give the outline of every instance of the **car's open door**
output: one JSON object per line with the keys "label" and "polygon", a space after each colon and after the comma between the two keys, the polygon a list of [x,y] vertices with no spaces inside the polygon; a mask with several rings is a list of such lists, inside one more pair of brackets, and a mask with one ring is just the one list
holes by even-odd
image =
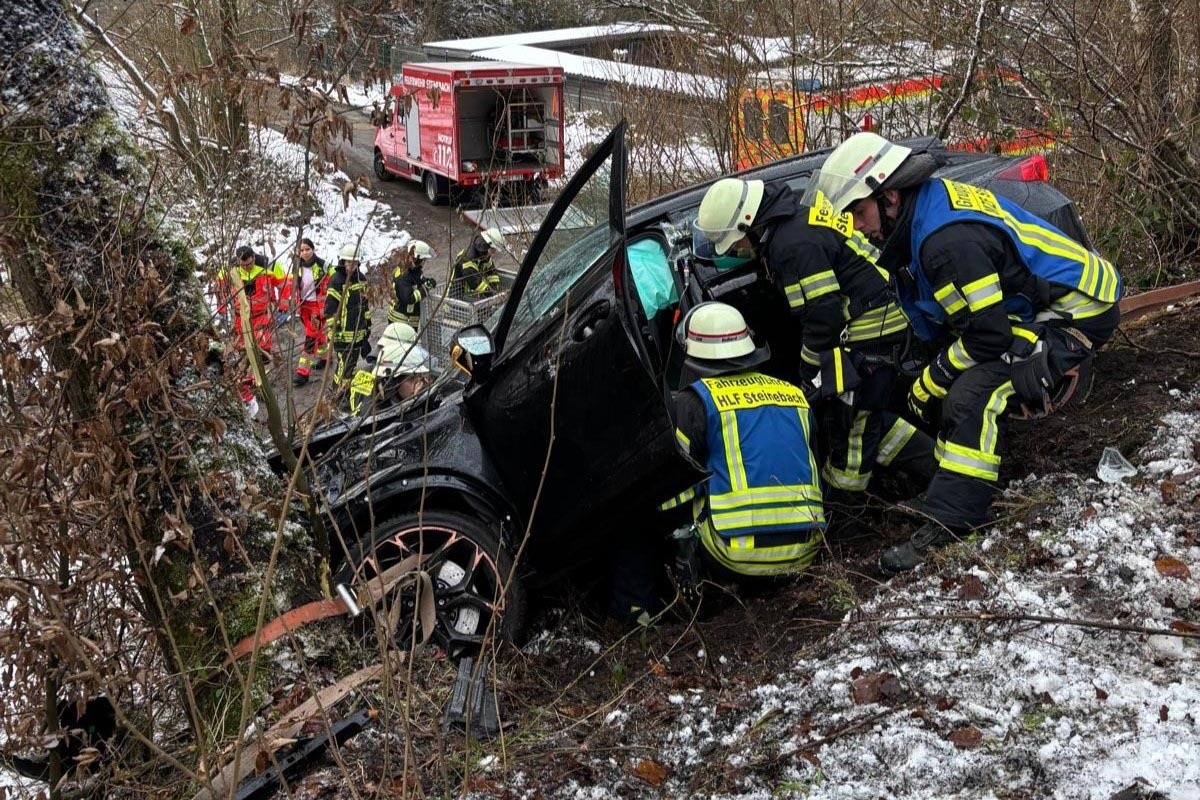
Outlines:
{"label": "car's open door", "polygon": [[[470,415],[514,500],[533,518],[535,528],[572,529],[579,523],[649,512],[655,503],[686,487],[701,476],[674,445],[673,428],[660,386],[634,347],[632,326],[617,277],[625,272],[625,128],[622,122],[592,154],[550,210],[517,277],[494,332],[496,355],[488,375],[474,382],[465,393]],[[581,212],[597,223],[583,230],[570,221]]]}

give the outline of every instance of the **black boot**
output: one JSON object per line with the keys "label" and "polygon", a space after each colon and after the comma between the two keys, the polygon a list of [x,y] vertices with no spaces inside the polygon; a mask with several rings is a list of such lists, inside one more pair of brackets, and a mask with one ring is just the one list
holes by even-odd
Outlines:
{"label": "black boot", "polygon": [[887,574],[892,575],[911,570],[921,564],[932,548],[943,546],[959,540],[961,535],[934,520],[925,524],[914,533],[908,542],[889,548],[881,554],[879,562],[880,569]]}

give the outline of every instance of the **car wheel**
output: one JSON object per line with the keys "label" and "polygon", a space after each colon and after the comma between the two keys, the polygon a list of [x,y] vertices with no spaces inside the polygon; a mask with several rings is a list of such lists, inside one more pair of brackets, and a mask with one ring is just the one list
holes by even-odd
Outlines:
{"label": "car wheel", "polygon": [[[369,579],[411,555],[423,554],[422,568],[433,581],[436,620],[431,640],[454,658],[473,655],[479,651],[487,636],[518,642],[525,626],[526,604],[523,586],[515,574],[510,582],[512,559],[500,544],[495,527],[480,519],[453,512],[428,511],[422,514],[407,514],[387,519],[376,526],[372,548],[362,555],[358,580]],[[394,634],[401,646],[411,640],[416,598],[415,588],[407,587],[401,591],[399,622]]]}
{"label": "car wheel", "polygon": [[384,159],[380,150],[376,149],[374,153],[374,172],[376,177],[381,181],[391,181],[395,177],[386,169]]}
{"label": "car wheel", "polygon": [[448,188],[444,186],[444,179],[434,173],[426,171],[423,177],[423,186],[428,200],[431,204],[436,206],[445,204],[447,200]]}

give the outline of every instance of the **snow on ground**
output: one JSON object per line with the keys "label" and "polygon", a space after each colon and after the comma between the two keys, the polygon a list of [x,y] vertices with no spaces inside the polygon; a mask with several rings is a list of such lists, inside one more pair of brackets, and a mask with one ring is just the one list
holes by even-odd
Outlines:
{"label": "snow on ground", "polygon": [[[1186,409],[1167,414],[1156,440],[1140,454],[1138,478],[1113,486],[1069,474],[1030,479],[1013,490],[1056,500],[1037,521],[993,534],[981,543],[983,565],[954,579],[924,574],[906,585],[885,588],[810,656],[798,659],[790,671],[752,691],[752,702],[732,726],[708,706],[691,707],[663,737],[663,761],[680,775],[718,755],[734,767],[773,754],[789,765],[790,786],[810,798],[943,797],[992,797],[1007,791],[1035,797],[1106,798],[1139,781],[1170,798],[1200,798],[1200,681],[1196,681],[1200,640],[1056,624],[942,619],[873,624],[869,620],[930,616],[1029,615],[1113,623],[1163,630],[1200,603],[1200,584],[1163,558],[1200,566],[1197,542],[1200,414],[1189,400]],[[999,537],[1025,537],[1045,550],[1044,564],[1014,573],[1018,565],[988,558]],[[854,704],[852,685],[882,673],[896,676],[900,690],[890,702]],[[761,786],[741,796],[762,796],[777,787]],[[821,746],[817,740],[847,730]]]}

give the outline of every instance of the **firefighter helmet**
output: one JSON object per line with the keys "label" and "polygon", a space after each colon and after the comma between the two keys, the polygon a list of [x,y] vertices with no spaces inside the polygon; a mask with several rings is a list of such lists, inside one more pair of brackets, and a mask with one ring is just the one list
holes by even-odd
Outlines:
{"label": "firefighter helmet", "polygon": [[499,229],[494,227],[484,230],[481,235],[483,239],[490,247],[499,248],[504,246],[504,239],[503,235]]}
{"label": "firefighter helmet", "polygon": [[724,178],[715,182],[707,191],[701,203],[694,227],[704,238],[713,243],[715,255],[724,255],[749,230],[760,207],[764,191],[764,183],[760,180],[745,180],[733,178]]}
{"label": "firefighter helmet", "polygon": [[719,302],[706,302],[695,306],[684,319],[685,351],[687,356],[704,360],[720,360],[743,357],[756,350],[751,334],[743,316],[735,307]]}
{"label": "firefighter helmet", "polygon": [[360,257],[360,251],[356,244],[345,244],[339,252],[339,260],[348,261],[359,261]]}
{"label": "firefighter helmet", "polygon": [[424,347],[417,343],[417,332],[412,326],[404,322],[397,321],[388,324],[381,335],[379,342],[379,357],[372,372],[378,377],[387,377],[395,375],[421,374],[430,372],[429,354]]}
{"label": "firefighter helmet", "polygon": [[426,242],[422,240],[415,240],[409,244],[408,249],[414,261],[421,262],[437,256],[437,252]]}
{"label": "firefighter helmet", "polygon": [[913,152],[910,148],[895,144],[874,132],[859,132],[844,140],[827,158],[813,181],[838,212],[846,211],[852,204],[879,191]]}

